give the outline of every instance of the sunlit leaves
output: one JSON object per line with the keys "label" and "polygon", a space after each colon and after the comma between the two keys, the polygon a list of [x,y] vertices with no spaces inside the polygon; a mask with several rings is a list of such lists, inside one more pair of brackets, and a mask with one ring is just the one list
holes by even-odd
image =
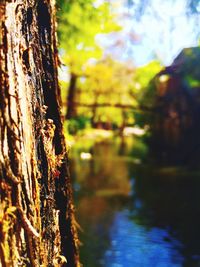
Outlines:
{"label": "sunlit leaves", "polygon": [[60,48],[64,49],[64,54],[62,51],[62,59],[65,64],[69,65],[71,72],[81,72],[83,66],[89,58],[100,58],[102,54],[101,48],[96,44],[95,40],[95,36],[100,33],[107,33],[111,31],[119,30],[119,26],[114,22],[113,14],[112,16],[109,9],[109,4],[105,2],[99,5],[95,5],[95,1],[88,0],[84,1],[79,0],[77,1],[68,1],[67,3],[64,1],[60,1],[60,9],[58,15],[59,29],[58,27],[59,36]]}
{"label": "sunlit leaves", "polygon": [[162,67],[160,63],[157,61],[153,61],[148,64],[142,67],[136,69],[136,70],[133,77],[133,83],[131,93],[132,91],[133,96],[137,96],[138,102],[142,95],[147,93],[146,92],[148,89],[149,83],[154,76],[160,71]]}
{"label": "sunlit leaves", "polygon": [[133,81],[133,77],[135,69],[131,64],[127,65],[128,64],[115,61],[110,58],[107,58],[99,61],[95,64],[88,64],[85,69],[85,77],[80,79],[78,84],[79,92],[77,96],[77,101],[82,103],[87,104],[93,105],[90,110],[85,108],[79,108],[79,112],[86,115],[87,111],[87,115],[92,117],[95,112],[95,119],[104,122],[111,122],[117,124],[118,126],[122,123],[123,119],[123,112],[127,113],[133,123],[133,118],[132,113],[125,111],[118,107],[115,107],[115,105],[120,105],[125,106],[125,110],[127,105],[133,106],[137,106],[137,101],[129,96],[130,90]]}

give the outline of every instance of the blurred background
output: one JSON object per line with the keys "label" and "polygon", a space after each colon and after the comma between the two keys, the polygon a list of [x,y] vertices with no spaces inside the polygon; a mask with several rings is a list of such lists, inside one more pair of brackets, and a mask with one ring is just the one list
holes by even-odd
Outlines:
{"label": "blurred background", "polygon": [[182,267],[200,267],[200,93],[200,0],[194,0],[64,0],[57,0],[57,11],[60,64],[59,75],[63,105],[64,129],[70,157],[70,170],[72,178],[77,220],[79,224],[80,250],[81,261],[84,267]]}

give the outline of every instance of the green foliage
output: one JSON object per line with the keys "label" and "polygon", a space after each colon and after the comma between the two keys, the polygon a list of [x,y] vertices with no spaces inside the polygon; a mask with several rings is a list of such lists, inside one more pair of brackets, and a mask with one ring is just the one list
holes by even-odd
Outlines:
{"label": "green foliage", "polygon": [[90,127],[90,121],[88,117],[82,116],[78,116],[68,121],[67,128],[68,133],[73,135],[77,133],[80,130],[82,130],[87,127]]}
{"label": "green foliage", "polygon": [[[87,64],[85,71],[85,78],[79,81],[78,87],[80,88],[78,99],[79,102],[87,104],[93,105],[90,110],[89,116],[93,118],[96,122],[110,122],[115,125],[120,126],[125,118],[133,123],[133,117],[128,115],[129,112],[116,107],[114,106],[118,104],[125,106],[136,106],[137,104],[135,99],[130,98],[130,90],[132,82],[132,78],[134,73],[134,67],[126,64],[115,61],[110,58],[108,58],[99,61],[95,64],[91,65]],[[79,112],[85,112],[85,108],[79,108]]]}
{"label": "green foliage", "polygon": [[199,87],[200,85],[200,80],[195,79],[191,76],[190,75],[186,75],[185,77],[185,81],[186,81],[189,87],[190,88]]}
{"label": "green foliage", "polygon": [[[161,69],[162,67],[159,61],[151,61],[150,63],[146,65],[136,69],[136,70],[133,77],[133,82],[132,93],[136,98],[137,96],[137,100],[143,102],[141,103],[146,105],[150,104],[151,106],[151,100],[149,99],[143,98],[147,93],[148,91],[152,91],[150,86],[149,85],[150,82],[154,77]],[[147,95],[150,97],[152,92],[149,92],[151,93]]]}
{"label": "green foliage", "polygon": [[[75,74],[77,78],[75,89],[75,98],[73,101],[85,104],[85,106],[76,106],[77,117],[68,122],[68,129],[71,134],[77,133],[77,131],[86,127],[89,119],[94,123],[110,123],[111,126],[119,128],[123,125],[133,125],[135,122],[135,117],[132,110],[125,106],[137,108],[141,103],[151,101],[151,99],[145,99],[148,83],[161,68],[159,62],[152,62],[147,65],[140,68],[136,69],[128,62],[119,62],[114,60],[109,57],[102,59],[102,51],[95,41],[96,34],[107,33],[120,30],[110,9],[109,2],[105,1],[98,5],[96,1],[88,0],[67,1],[59,0],[58,4],[60,8],[58,12],[58,19],[59,25],[58,29],[60,46],[60,53],[62,60],[67,67],[68,74]],[[66,100],[67,92],[66,88],[70,85],[62,81],[62,97]],[[122,108],[114,107],[121,104]]]}
{"label": "green foliage", "polygon": [[83,66],[89,58],[100,58],[102,54],[101,48],[96,44],[95,39],[95,35],[102,33],[107,33],[113,31],[120,30],[119,26],[114,22],[114,19],[110,12],[109,8],[109,4],[105,2],[98,6],[94,3],[96,2],[91,0],[81,1],[82,0],[74,1],[69,1],[67,2],[59,0],[59,4],[60,8],[58,12],[58,23],[59,21],[58,33],[60,45],[60,51],[63,62],[70,67],[70,72],[78,73],[82,72]]}
{"label": "green foliage", "polygon": [[134,114],[135,122],[138,126],[143,127],[144,127],[149,124],[152,120],[152,113],[144,110],[143,111],[143,107],[151,109],[154,106],[156,91],[154,82],[152,82],[156,74],[160,71],[162,67],[160,63],[157,61],[153,61],[148,64],[142,67],[138,68],[135,72],[133,79],[132,95],[137,99],[139,107],[140,105],[141,107],[141,112],[135,112]]}

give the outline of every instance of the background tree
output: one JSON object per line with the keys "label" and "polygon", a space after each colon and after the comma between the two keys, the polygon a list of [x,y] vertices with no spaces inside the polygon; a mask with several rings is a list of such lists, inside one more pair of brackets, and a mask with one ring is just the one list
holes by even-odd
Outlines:
{"label": "background tree", "polygon": [[68,171],[67,154],[62,129],[62,125],[60,113],[60,94],[57,77],[57,68],[58,62],[55,32],[54,7],[51,1],[32,1],[0,1],[0,15],[1,19],[0,30],[0,82],[1,86],[0,97],[0,186],[1,193],[0,198],[0,265],[4,267],[9,266],[79,266],[77,247],[77,236],[74,221],[73,206],[71,196],[71,188]]}
{"label": "background tree", "polygon": [[[105,58],[100,60],[94,64],[88,64],[85,69],[86,77],[79,86],[80,87],[79,102],[78,104],[90,108],[91,114],[89,113],[91,117],[92,124],[105,123],[115,124],[116,125],[121,126],[123,119],[123,115],[124,113],[121,109],[124,107],[126,110],[126,106],[136,106],[136,100],[130,98],[129,94],[132,83],[133,75],[135,70],[133,65],[130,63],[117,62],[111,58]],[[78,110],[80,114],[84,114],[87,116],[87,111],[80,108]]]}
{"label": "background tree", "polygon": [[76,115],[74,100],[76,92],[77,79],[84,74],[84,66],[89,59],[99,59],[102,55],[102,51],[96,42],[95,36],[98,34],[119,30],[119,26],[114,22],[114,18],[110,11],[108,2],[103,2],[98,5],[94,0],[81,1],[83,0],[65,2],[60,0],[58,3],[59,9],[58,14],[59,28],[58,28],[60,47],[60,53],[62,61],[67,67],[67,71],[70,75],[67,97],[67,107],[66,118],[69,119]]}

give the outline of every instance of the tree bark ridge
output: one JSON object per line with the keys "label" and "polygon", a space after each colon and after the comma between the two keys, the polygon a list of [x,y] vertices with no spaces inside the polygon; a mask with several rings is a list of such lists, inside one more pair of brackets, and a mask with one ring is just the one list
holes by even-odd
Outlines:
{"label": "tree bark ridge", "polygon": [[0,15],[1,19],[0,32],[0,81],[1,85],[0,98],[0,180],[1,199],[0,204],[0,260],[2,266],[79,266],[78,249],[78,242],[73,209],[71,187],[68,169],[68,160],[62,126],[60,110],[60,91],[57,78],[57,67],[58,61],[56,44],[54,6],[52,0],[24,0],[0,1]]}

